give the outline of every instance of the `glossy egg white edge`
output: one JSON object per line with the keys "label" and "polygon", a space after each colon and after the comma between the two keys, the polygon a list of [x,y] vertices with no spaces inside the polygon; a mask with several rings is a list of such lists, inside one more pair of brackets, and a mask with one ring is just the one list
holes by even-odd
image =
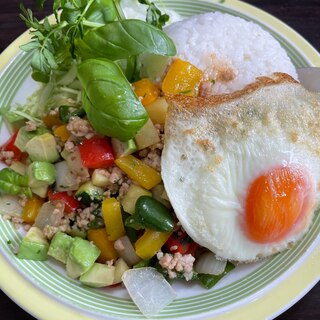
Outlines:
{"label": "glossy egg white edge", "polygon": [[[319,133],[312,134],[309,129],[310,123],[320,121],[315,120],[320,108],[319,96],[308,93],[298,84],[282,85],[262,88],[253,93],[220,105],[203,110],[197,109],[193,111],[181,108],[172,111],[167,120],[165,145],[162,156],[162,175],[166,190],[176,214],[183,227],[192,238],[201,245],[209,249],[224,259],[240,261],[253,261],[283,250],[301,238],[307,230],[313,215],[312,212],[282,240],[269,244],[262,244],[249,240],[241,226],[244,214],[244,202],[248,188],[256,178],[270,169],[283,165],[297,164],[307,168],[313,178],[313,186],[315,191],[320,181]],[[316,190],[316,203],[319,204],[319,191]]]}

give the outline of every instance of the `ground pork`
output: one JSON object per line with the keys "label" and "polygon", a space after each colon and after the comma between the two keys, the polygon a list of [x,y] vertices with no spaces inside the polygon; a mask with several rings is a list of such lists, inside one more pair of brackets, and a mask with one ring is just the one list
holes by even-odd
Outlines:
{"label": "ground pork", "polygon": [[81,117],[74,116],[69,119],[69,123],[67,125],[67,130],[73,135],[77,137],[84,137],[88,139],[92,138],[94,136],[95,132],[88,120],[80,118]]}
{"label": "ground pork", "polygon": [[89,223],[95,219],[95,216],[91,213],[99,206],[96,204],[92,203],[91,206],[84,209],[79,210],[75,218],[76,225],[79,229],[84,230],[86,230]]}
{"label": "ground pork", "polygon": [[11,165],[13,161],[14,156],[14,152],[10,151],[1,150],[0,153],[0,161],[4,162],[7,165]]}
{"label": "ground pork", "polygon": [[157,257],[159,261],[160,266],[168,271],[169,278],[173,279],[177,277],[177,273],[175,272],[181,272],[187,281],[192,279],[193,273],[193,264],[195,260],[195,258],[190,254],[186,254],[182,255],[181,253],[168,254],[168,253],[163,254],[161,251],[157,253]]}
{"label": "ground pork", "polygon": [[25,130],[28,132],[36,131],[37,130],[37,126],[36,123],[35,123],[32,121],[27,121],[25,126]]}

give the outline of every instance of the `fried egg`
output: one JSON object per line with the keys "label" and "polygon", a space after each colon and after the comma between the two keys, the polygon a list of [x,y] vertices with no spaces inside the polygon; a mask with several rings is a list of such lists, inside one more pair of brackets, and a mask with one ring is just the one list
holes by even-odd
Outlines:
{"label": "fried egg", "polygon": [[320,171],[320,94],[309,92],[287,74],[276,73],[271,76],[258,78],[256,82],[239,91],[229,94],[214,96],[208,99],[183,96],[168,97],[170,102],[165,129],[165,143],[162,155],[162,176],[166,191],[177,216],[183,227],[194,241],[214,252],[220,258],[244,262],[248,262],[272,255],[291,246],[303,236],[311,225],[314,212],[319,203]]}

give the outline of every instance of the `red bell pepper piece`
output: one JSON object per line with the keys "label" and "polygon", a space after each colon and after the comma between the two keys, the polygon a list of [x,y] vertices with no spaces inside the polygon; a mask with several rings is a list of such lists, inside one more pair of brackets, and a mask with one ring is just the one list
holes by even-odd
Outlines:
{"label": "red bell pepper piece", "polygon": [[165,247],[168,252],[173,254],[178,252],[182,254],[190,254],[194,255],[199,245],[190,238],[188,234],[180,229],[178,229],[172,233],[168,239],[165,244]]}
{"label": "red bell pepper piece", "polygon": [[114,157],[112,148],[107,138],[103,137],[96,136],[90,139],[85,139],[78,145],[81,158],[84,166],[92,169],[105,168],[113,165],[114,161]]}
{"label": "red bell pepper piece", "polygon": [[49,190],[48,193],[48,197],[49,201],[60,201],[64,203],[65,207],[64,211],[67,213],[71,213],[75,211],[79,208],[80,208],[81,203],[71,195],[68,194],[68,192],[55,192],[51,190]]}
{"label": "red bell pepper piece", "polygon": [[12,160],[16,160],[17,161],[21,160],[22,154],[23,154],[21,150],[17,147],[14,145],[18,132],[17,130],[8,140],[8,141],[1,146],[0,150],[3,151],[9,151],[13,152],[13,155]]}

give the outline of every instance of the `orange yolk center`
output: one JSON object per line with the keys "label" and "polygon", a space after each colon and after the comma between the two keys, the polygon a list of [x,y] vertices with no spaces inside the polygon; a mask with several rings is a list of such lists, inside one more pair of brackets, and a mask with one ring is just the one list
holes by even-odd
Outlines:
{"label": "orange yolk center", "polygon": [[271,170],[255,179],[251,185],[248,191],[245,203],[245,226],[248,237],[252,240],[259,243],[271,243],[283,239],[295,226],[300,220],[311,212],[314,201],[314,194],[312,180],[310,176],[306,170],[300,166],[296,165],[278,167]]}

